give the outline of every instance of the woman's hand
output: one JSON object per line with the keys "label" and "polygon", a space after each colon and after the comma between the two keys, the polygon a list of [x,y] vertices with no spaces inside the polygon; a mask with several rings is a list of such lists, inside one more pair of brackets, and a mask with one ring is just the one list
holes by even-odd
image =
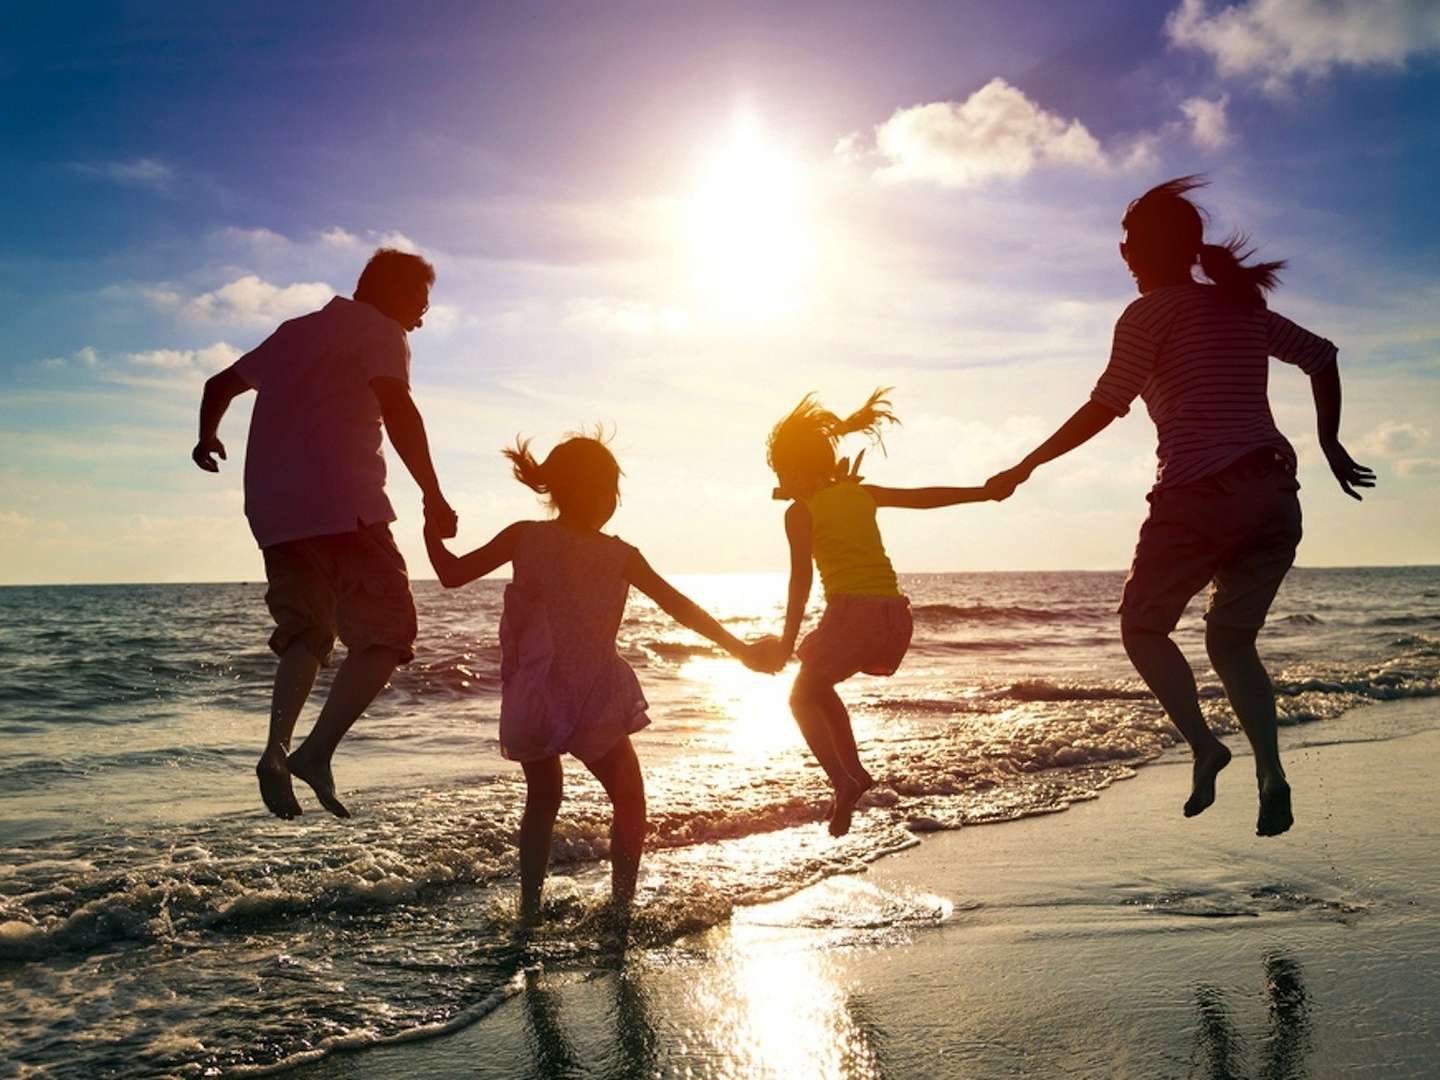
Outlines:
{"label": "woman's hand", "polygon": [[1322,442],[1322,449],[1332,472],[1345,493],[1356,500],[1361,500],[1362,496],[1354,488],[1373,488],[1375,484],[1375,474],[1371,469],[1355,462],[1337,439],[1329,442]]}
{"label": "woman's hand", "polygon": [[987,498],[996,501],[1002,501],[1010,497],[1018,486],[1027,480],[1031,474],[1031,470],[1022,465],[1018,465],[994,475],[987,480],[983,487]]}

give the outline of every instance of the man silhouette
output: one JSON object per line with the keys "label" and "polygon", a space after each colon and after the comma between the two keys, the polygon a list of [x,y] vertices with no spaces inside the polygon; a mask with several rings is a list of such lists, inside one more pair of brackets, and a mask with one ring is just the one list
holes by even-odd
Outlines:
{"label": "man silhouette", "polygon": [[[385,686],[396,666],[412,659],[417,620],[404,562],[387,526],[396,516],[385,493],[386,468],[381,445],[381,425],[423,494],[425,519],[447,537],[455,534],[456,519],[435,477],[423,421],[410,395],[408,331],[420,328],[435,277],[433,267],[418,255],[380,248],[364,267],[351,301],[337,296],[319,311],[285,322],[260,345],[206,382],[200,408],[199,439],[191,455],[198,467],[215,473],[226,453],[217,429],[232,399],[247,391],[256,390],[245,464],[245,512],[264,557],[268,586],[265,598],[276,624],[269,646],[278,654],[267,743],[256,768],[262,799],[272,813],[289,820],[302,812],[292,788],[292,775],[308,783],[326,809],[340,817],[351,816],[335,792],[330,759],[345,733]],[[288,751],[294,727],[320,666],[328,661],[337,634],[348,648],[313,731],[293,754]]]}

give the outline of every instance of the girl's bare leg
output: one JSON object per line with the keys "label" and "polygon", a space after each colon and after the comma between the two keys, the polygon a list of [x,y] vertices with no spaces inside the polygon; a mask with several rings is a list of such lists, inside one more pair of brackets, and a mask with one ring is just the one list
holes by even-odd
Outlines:
{"label": "girl's bare leg", "polygon": [[643,778],[638,761],[628,736],[624,736],[616,746],[604,756],[586,765],[604,788],[612,803],[611,849],[612,875],[612,895],[616,912],[623,918],[628,914],[635,893],[639,866],[647,828],[646,801]]}
{"label": "girl's bare leg", "polygon": [[554,756],[537,761],[522,763],[527,785],[526,805],[521,820],[519,841],[521,880],[520,922],[523,927],[533,926],[539,919],[541,907],[541,893],[548,866],[553,829],[563,793],[563,774],[559,756]]}
{"label": "girl's bare leg", "polygon": [[859,799],[875,782],[859,760],[849,714],[830,681],[802,663],[790,700],[793,713],[804,737],[830,780],[834,791],[834,802],[831,809],[829,831],[837,837],[848,832],[854,808]]}

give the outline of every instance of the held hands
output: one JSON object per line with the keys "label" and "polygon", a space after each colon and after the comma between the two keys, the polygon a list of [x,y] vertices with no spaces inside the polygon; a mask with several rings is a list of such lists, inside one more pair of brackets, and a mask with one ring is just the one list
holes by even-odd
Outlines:
{"label": "held hands", "polygon": [[424,526],[426,533],[432,533],[440,539],[449,539],[456,536],[458,528],[458,516],[441,495],[425,498],[423,506],[425,522]]}
{"label": "held hands", "polygon": [[1029,478],[1031,470],[1022,465],[1018,465],[1000,472],[989,478],[983,486],[987,498],[996,501],[1002,501],[1009,498],[1018,486]]}
{"label": "held hands", "polygon": [[1362,496],[1354,488],[1373,488],[1375,484],[1375,474],[1371,469],[1355,462],[1338,441],[1322,443],[1322,449],[1332,472],[1345,493],[1356,500],[1361,500]]}
{"label": "held hands", "polygon": [[205,471],[219,473],[218,464],[215,459],[216,455],[222,460],[226,459],[226,450],[217,436],[200,437],[192,451],[192,459],[198,467]]}
{"label": "held hands", "polygon": [[775,674],[782,670],[788,661],[791,651],[780,638],[771,635],[767,635],[745,645],[745,653],[740,657],[747,668],[760,673]]}

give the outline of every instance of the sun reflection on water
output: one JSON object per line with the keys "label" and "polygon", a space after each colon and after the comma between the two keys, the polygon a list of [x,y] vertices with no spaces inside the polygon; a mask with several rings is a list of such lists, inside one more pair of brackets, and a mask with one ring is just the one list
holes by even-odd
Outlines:
{"label": "sun reflection on water", "polygon": [[804,745],[788,709],[788,694],[791,680],[783,675],[774,677],[754,673],[729,659],[698,657],[689,660],[680,670],[680,677],[701,687],[705,696],[723,713],[728,729],[724,734],[728,750],[743,758],[769,757],[776,752]]}
{"label": "sun reflection on water", "polygon": [[882,1076],[872,1034],[856,1015],[855,1004],[839,977],[836,962],[825,953],[799,947],[789,935],[754,927],[731,938],[731,948],[722,965],[723,977],[694,987],[691,1000],[707,1021],[706,1029],[694,1035],[717,1051],[713,1072],[704,1069],[701,1074],[729,1080],[808,1077],[865,1080]]}

